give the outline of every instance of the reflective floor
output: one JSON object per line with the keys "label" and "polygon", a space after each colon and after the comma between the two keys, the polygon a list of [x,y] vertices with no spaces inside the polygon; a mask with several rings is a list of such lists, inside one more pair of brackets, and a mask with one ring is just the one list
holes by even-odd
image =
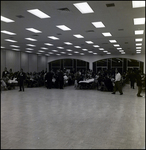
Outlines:
{"label": "reflective floor", "polygon": [[[123,90],[123,96],[118,92],[114,95],[110,92],[106,92],[94,90],[78,90],[71,86],[66,87],[63,89],[46,89],[45,87],[33,88],[25,88],[25,92],[18,92],[18,86],[15,90],[3,91],[1,93],[1,149],[145,149],[145,97],[137,97],[137,86],[135,89],[131,89],[129,84],[126,84]],[[145,96],[144,91],[141,95]]]}

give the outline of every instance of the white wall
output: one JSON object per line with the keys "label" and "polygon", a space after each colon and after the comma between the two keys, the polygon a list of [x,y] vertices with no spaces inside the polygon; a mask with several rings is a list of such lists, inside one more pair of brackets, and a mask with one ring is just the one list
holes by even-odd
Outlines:
{"label": "white wall", "polygon": [[144,54],[132,55],[107,55],[103,56],[99,55],[93,56],[49,56],[51,57],[37,55],[35,54],[31,54],[22,52],[18,52],[7,50],[1,50],[1,74],[5,67],[7,67],[8,71],[11,67],[13,71],[13,72],[18,71],[19,71],[21,67],[26,72],[32,72],[36,71],[37,72],[48,69],[48,63],[55,60],[68,58],[75,59],[83,60],[89,62],[89,68],[92,69],[92,63],[98,60],[110,58],[114,58],[118,57],[123,58],[128,58],[133,59],[144,62],[144,74],[145,72],[145,56]]}

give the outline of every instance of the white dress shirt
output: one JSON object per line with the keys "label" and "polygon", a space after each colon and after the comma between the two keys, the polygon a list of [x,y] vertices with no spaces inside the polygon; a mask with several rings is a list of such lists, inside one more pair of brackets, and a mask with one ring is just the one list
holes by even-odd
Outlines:
{"label": "white dress shirt", "polygon": [[117,73],[115,77],[115,81],[120,81],[121,79],[121,74],[119,73]]}

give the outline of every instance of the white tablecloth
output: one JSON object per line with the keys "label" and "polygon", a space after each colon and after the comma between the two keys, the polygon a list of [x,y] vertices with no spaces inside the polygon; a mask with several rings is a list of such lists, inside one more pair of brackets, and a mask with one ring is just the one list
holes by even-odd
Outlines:
{"label": "white tablecloth", "polygon": [[90,83],[94,82],[94,78],[86,80],[82,81],[79,81],[79,83]]}

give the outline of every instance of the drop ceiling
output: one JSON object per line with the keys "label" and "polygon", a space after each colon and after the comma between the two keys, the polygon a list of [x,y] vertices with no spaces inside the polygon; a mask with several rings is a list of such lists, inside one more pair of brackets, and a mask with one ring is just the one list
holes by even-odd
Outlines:
{"label": "drop ceiling", "polygon": [[[76,56],[81,55],[87,56],[98,55],[106,55],[110,54],[117,55],[123,55],[120,50],[123,50],[124,54],[128,54],[129,55],[134,54],[139,55],[139,53],[136,53],[137,47],[140,47],[140,54],[145,54],[145,23],[141,25],[134,25],[134,18],[145,18],[145,7],[133,8],[132,5],[132,1],[86,1],[94,12],[92,13],[82,14],[74,5],[75,3],[84,2],[82,1],[1,1],[1,15],[14,21],[15,22],[8,23],[1,21],[1,45],[1,49],[31,53],[34,53],[40,55],[45,55],[49,57],[51,56],[70,55]],[[38,9],[46,14],[50,16],[50,18],[41,19],[27,11],[33,9]],[[91,22],[101,22],[106,26],[103,28],[96,28]],[[59,25],[65,25],[72,30],[64,31],[57,27]],[[33,33],[25,28],[33,28],[42,32],[40,33]],[[135,35],[135,30],[144,30],[143,34]],[[5,30],[11,32],[17,35],[9,35],[2,32]],[[109,32],[112,36],[106,37],[102,34],[107,32]],[[73,35],[81,34],[85,38],[77,38]],[[58,40],[54,40],[47,37],[54,36],[58,38]],[[137,42],[134,40],[138,38],[142,38],[142,42]],[[38,41],[30,41],[24,38],[32,38]],[[10,42],[5,40],[10,39],[17,42]],[[116,43],[112,43],[108,40],[116,40]],[[69,42],[73,45],[66,45],[65,42]],[[89,44],[85,41],[92,41],[92,44]],[[136,43],[141,43],[141,46],[136,46]],[[53,46],[46,45],[45,43],[53,44]],[[26,44],[36,45],[32,47]],[[118,44],[118,47],[113,45]],[[58,48],[62,46],[62,49]],[[94,45],[98,45],[97,47]]]}

